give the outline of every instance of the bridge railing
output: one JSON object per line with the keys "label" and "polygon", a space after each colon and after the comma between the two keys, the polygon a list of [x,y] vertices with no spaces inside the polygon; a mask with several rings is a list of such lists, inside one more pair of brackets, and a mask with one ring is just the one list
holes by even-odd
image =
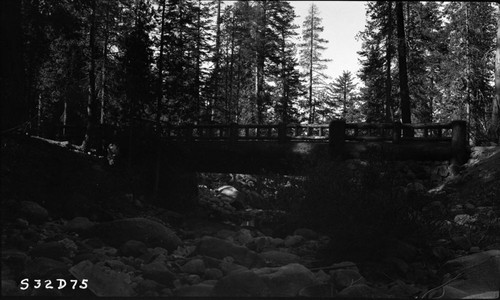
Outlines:
{"label": "bridge railing", "polygon": [[[402,140],[411,141],[409,140],[444,141],[450,141],[452,134],[452,123],[442,124],[431,123],[427,124],[403,124],[399,122],[392,123],[345,123],[345,140],[356,141],[391,141],[397,143]],[[405,130],[410,132],[409,136],[403,137],[402,134]]]}
{"label": "bridge railing", "polygon": [[[264,125],[248,124],[250,125],[231,124],[227,125],[219,124],[212,124],[210,125],[167,125],[163,127],[163,135],[172,140],[224,140],[229,141],[233,140],[280,141],[329,141],[330,137],[331,125],[326,124],[290,125],[278,124]],[[392,123],[347,123],[343,123],[344,130],[342,135],[344,140],[351,141],[391,141],[396,143],[402,141],[418,140],[435,141],[450,141],[452,136],[452,123],[442,124],[403,124],[398,122]],[[411,130],[411,137],[403,137],[402,133],[406,130]]]}
{"label": "bridge railing", "polygon": [[466,162],[468,157],[467,150],[466,121],[456,120],[446,124],[403,124],[399,122],[381,124],[361,123],[345,123],[345,120],[333,120],[330,124],[330,135],[329,139],[330,147],[334,156],[340,156],[343,152],[345,141],[390,141],[394,144],[409,141],[423,141],[450,142],[452,158],[452,162],[460,165]]}
{"label": "bridge railing", "polygon": [[163,128],[163,135],[172,140],[196,140],[200,141],[205,140],[246,141],[280,141],[284,142],[289,141],[328,141],[329,124],[293,125],[278,124],[266,125],[243,125],[235,124],[223,125],[215,124],[213,125],[186,125],[174,126],[168,125]]}
{"label": "bridge railing", "polygon": [[342,154],[346,141],[361,142],[390,142],[397,144],[415,141],[432,142],[451,142],[452,160],[460,164],[466,161],[467,152],[466,125],[465,121],[454,121],[443,124],[432,123],[428,124],[404,124],[399,122],[374,124],[375,123],[347,123],[343,120],[334,120],[328,124],[292,125],[279,124],[265,125],[241,125],[237,124],[221,125],[200,125],[164,126],[163,131],[164,135],[171,140],[213,141],[277,141],[281,142],[294,141],[327,142],[331,145],[332,153]]}

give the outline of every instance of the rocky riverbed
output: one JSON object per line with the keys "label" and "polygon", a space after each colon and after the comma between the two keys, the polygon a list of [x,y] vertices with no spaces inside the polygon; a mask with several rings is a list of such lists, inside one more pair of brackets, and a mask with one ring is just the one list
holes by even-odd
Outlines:
{"label": "rocky riverbed", "polygon": [[[421,261],[424,250],[400,241],[392,241],[386,260],[361,265],[348,261],[340,261],[327,265],[318,259],[318,253],[331,242],[329,237],[306,228],[296,229],[294,233],[283,238],[266,235],[254,228],[196,218],[183,218],[181,227],[173,228],[158,218],[139,217],[96,223],[84,217],[76,217],[70,220],[52,219],[48,211],[36,203],[24,201],[17,206],[17,219],[2,230],[2,295],[127,296],[251,296],[255,297],[278,296],[303,296],[326,297],[330,296],[381,297],[437,297],[443,293],[453,298],[479,294],[494,295],[500,273],[500,249],[464,248],[459,242],[452,246],[445,241],[431,249],[435,258],[446,262],[442,265],[426,266]],[[462,275],[442,289],[415,282],[425,282],[424,278],[438,280],[449,280],[464,272],[477,275],[471,278]],[[58,289],[63,279],[69,284],[64,288]],[[36,286],[36,279],[43,280],[41,288]],[[77,288],[71,289],[75,279],[78,283]],[[379,276],[388,277],[380,281]],[[165,210],[162,215],[169,216]]]}
{"label": "rocky riverbed", "polygon": [[[83,215],[67,214],[53,205],[47,206],[31,194],[25,198],[21,185],[11,183],[20,178],[28,178],[34,163],[21,160],[16,164],[2,164],[2,190],[7,187],[7,197],[2,199],[2,296],[117,296],[240,297],[244,296],[261,297],[294,296],[315,297],[401,298],[496,298],[500,287],[500,236],[491,233],[500,230],[498,201],[493,200],[498,190],[500,152],[491,151],[482,156],[478,153],[460,175],[451,179],[441,187],[428,191],[420,186],[407,185],[407,192],[427,193],[431,200],[422,210],[438,224],[442,232],[424,241],[388,238],[378,243],[384,249],[375,249],[382,254],[377,259],[345,260],[328,254],[342,245],[328,234],[286,223],[286,212],[263,204],[270,195],[253,188],[253,184],[235,185],[234,179],[205,182],[199,186],[199,209],[183,214],[152,205],[139,196],[126,193],[112,196],[120,198],[118,207],[92,205],[81,210]],[[67,198],[71,206],[93,203],[82,193]],[[95,172],[104,178],[102,167],[91,162],[90,172]],[[469,191],[480,188],[483,192],[470,195]],[[37,175],[37,179],[47,182],[51,180]],[[24,180],[25,186],[38,184]],[[11,146],[3,144],[2,153]]]}

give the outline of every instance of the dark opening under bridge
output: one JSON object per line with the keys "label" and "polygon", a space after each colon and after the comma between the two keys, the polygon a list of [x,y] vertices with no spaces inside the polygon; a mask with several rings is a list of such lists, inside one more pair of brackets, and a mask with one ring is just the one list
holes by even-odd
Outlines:
{"label": "dark opening under bridge", "polygon": [[[347,123],[343,120],[334,120],[328,124],[298,125],[277,124],[273,125],[240,125],[236,124],[222,125],[190,125],[174,126],[162,123],[161,132],[163,162],[180,165],[186,170],[206,172],[259,173],[271,172],[289,174],[299,174],[304,172],[307,168],[327,159],[371,158],[389,160],[403,160],[444,161],[460,165],[468,160],[469,152],[466,134],[466,122],[457,120],[446,124],[403,124],[398,122],[378,124],[364,123]],[[154,128],[154,122],[147,121],[149,127]]]}

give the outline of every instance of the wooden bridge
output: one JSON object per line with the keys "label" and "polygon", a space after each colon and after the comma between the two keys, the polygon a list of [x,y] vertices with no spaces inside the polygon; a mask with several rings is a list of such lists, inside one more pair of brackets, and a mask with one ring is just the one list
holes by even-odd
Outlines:
{"label": "wooden bridge", "polygon": [[343,120],[334,120],[329,124],[295,125],[276,124],[270,125],[240,125],[236,124],[222,125],[193,125],[175,126],[164,124],[161,129],[167,159],[171,158],[180,161],[190,169],[198,171],[256,173],[269,172],[292,173],[301,173],[309,166],[313,165],[326,158],[339,159],[375,157],[375,159],[398,160],[438,160],[460,165],[468,160],[469,153],[466,136],[466,121],[455,121],[445,124],[403,124],[398,122],[381,124],[359,123],[347,123]]}
{"label": "wooden bridge", "polygon": [[[175,165],[189,171],[211,172],[258,173],[274,172],[288,174],[303,173],[307,168],[327,159],[371,158],[389,160],[404,160],[445,161],[460,165],[468,160],[469,152],[466,134],[466,122],[457,120],[444,124],[403,124],[398,122],[377,124],[369,123],[347,123],[343,120],[332,120],[330,124],[294,125],[277,124],[265,125],[216,124],[212,125],[173,125],[161,123],[160,133],[162,146],[162,160],[169,165]],[[141,155],[151,156],[155,154],[155,143],[157,134],[155,121],[140,120],[135,125],[128,128],[122,128],[121,141],[129,141],[128,135],[135,136],[135,140],[143,145],[140,150]],[[64,132],[70,132],[75,128],[65,128]]]}

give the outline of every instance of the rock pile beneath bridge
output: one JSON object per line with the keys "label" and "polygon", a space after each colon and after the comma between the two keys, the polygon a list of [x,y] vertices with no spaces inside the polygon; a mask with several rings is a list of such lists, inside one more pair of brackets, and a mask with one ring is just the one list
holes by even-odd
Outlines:
{"label": "rock pile beneath bridge", "polygon": [[[22,210],[19,218],[5,229],[2,253],[3,278],[2,283],[2,295],[89,296],[93,295],[122,297],[131,296],[252,297],[302,296],[323,297],[407,297],[425,294],[438,295],[425,286],[407,282],[416,276],[435,276],[432,270],[427,270],[418,261],[418,250],[411,245],[395,241],[387,252],[388,257],[382,262],[357,265],[353,262],[339,261],[332,263],[318,262],[317,253],[331,242],[330,238],[307,228],[300,228],[284,238],[269,236],[255,229],[232,226],[200,220],[187,220],[186,230],[173,230],[165,224],[146,218],[136,218],[97,223],[81,217],[70,220],[50,220],[50,214],[42,207],[31,205],[32,211]],[[490,260],[492,264],[481,265],[481,272],[498,272],[499,250],[491,250],[452,260],[447,265],[451,276],[479,260]],[[465,295],[478,293],[473,282],[461,281],[446,293]],[[50,280],[56,288],[61,280],[68,281],[68,286],[62,289],[35,288],[35,279]],[[388,276],[406,278],[383,283],[374,280],[378,271]],[[494,281],[479,287],[492,294]],[[70,280],[77,281],[82,288],[70,289]],[[449,252],[447,259],[456,257],[454,250],[441,247]],[[130,233],[129,240],[120,233],[124,230]],[[36,224],[28,221],[35,215]],[[29,279],[24,283],[19,282],[19,278]],[[114,237],[109,235],[113,232],[117,233]]]}

